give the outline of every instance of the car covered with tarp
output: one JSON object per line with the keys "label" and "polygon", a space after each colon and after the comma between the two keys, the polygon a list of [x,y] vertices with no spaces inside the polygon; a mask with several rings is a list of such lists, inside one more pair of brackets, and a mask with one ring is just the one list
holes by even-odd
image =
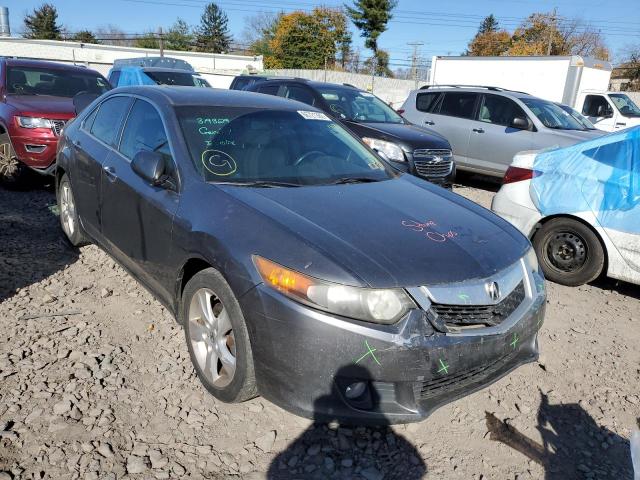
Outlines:
{"label": "car covered with tarp", "polygon": [[199,87],[211,87],[207,80],[197,73],[189,62],[182,60],[163,56],[161,57],[148,57],[121,59],[115,60],[113,66],[108,75],[109,81],[113,87],[144,85],[194,86]]}
{"label": "car covered with tarp", "polygon": [[577,285],[591,281],[605,272],[609,277],[640,284],[640,127],[635,127],[568,147],[537,152],[524,152],[517,155],[505,176],[503,186],[493,200],[492,209],[512,223],[531,238],[547,278],[568,285]]}

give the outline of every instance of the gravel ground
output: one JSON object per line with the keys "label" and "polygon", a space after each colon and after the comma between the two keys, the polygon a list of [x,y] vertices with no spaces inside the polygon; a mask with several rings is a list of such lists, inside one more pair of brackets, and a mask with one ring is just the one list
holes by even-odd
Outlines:
{"label": "gravel ground", "polygon": [[[345,428],[334,424],[318,426],[286,412],[260,398],[238,405],[221,404],[203,390],[190,364],[182,330],[160,304],[95,245],[72,250],[62,238],[54,208],[55,197],[47,188],[23,192],[0,191],[0,480],[16,478],[86,479],[109,478],[280,478],[411,479],[415,478],[492,479],[632,479],[628,440],[640,411],[640,287],[606,280],[575,289],[549,284],[547,318],[540,333],[541,360],[520,369],[490,387],[442,408],[421,424],[376,428]],[[457,192],[488,207],[495,186],[469,178]]]}

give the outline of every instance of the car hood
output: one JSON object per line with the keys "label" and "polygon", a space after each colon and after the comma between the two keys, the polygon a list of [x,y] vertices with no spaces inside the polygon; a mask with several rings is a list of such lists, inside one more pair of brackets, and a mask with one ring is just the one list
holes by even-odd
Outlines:
{"label": "car hood", "polygon": [[[221,186],[226,192],[295,235],[306,245],[310,246],[364,284],[375,288],[407,287],[448,283],[487,277],[511,265],[524,255],[529,246],[528,240],[506,222],[487,210],[457,195],[408,175],[403,175],[399,178],[382,182],[331,186],[318,186],[294,188],[244,188],[229,186]],[[287,266],[313,275],[314,267],[307,265],[292,265],[289,259]],[[290,244],[282,256],[291,259]]]}
{"label": "car hood", "polygon": [[345,122],[349,127],[363,137],[368,136],[384,140],[396,141],[406,145],[409,149],[420,148],[445,149],[451,149],[450,145],[446,138],[434,131],[409,124],[377,123]]}
{"label": "car hood", "polygon": [[41,116],[49,118],[69,118],[76,115],[72,98],[43,95],[13,95],[7,95],[7,103],[26,115]]}

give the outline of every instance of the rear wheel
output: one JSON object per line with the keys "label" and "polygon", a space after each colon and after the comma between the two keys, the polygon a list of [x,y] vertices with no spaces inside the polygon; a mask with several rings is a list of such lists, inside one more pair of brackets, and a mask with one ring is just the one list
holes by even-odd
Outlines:
{"label": "rear wheel", "polygon": [[8,134],[0,134],[0,180],[4,186],[12,188],[23,186],[30,170],[17,158]]}
{"label": "rear wheel", "polygon": [[61,226],[69,242],[74,246],[79,246],[88,243],[87,238],[80,224],[76,208],[75,199],[68,176],[64,174],[59,183],[57,191],[57,201]]}
{"label": "rear wheel", "polygon": [[577,286],[594,280],[602,273],[605,259],[603,247],[598,237],[590,228],[578,221],[567,218],[557,218],[545,223],[536,233],[533,239],[533,244],[546,278],[557,283],[569,286]]}
{"label": "rear wheel", "polygon": [[190,356],[199,380],[213,396],[225,402],[240,402],[255,397],[257,393],[252,353],[247,328],[238,302],[230,287],[219,272],[211,267],[196,274],[186,285],[182,296],[181,317]]}

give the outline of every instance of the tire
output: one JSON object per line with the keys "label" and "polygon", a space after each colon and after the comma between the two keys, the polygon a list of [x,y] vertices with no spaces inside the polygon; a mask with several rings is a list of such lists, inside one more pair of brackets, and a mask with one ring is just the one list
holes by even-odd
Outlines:
{"label": "tire", "polygon": [[545,223],[536,233],[533,239],[533,245],[546,278],[560,284],[570,286],[578,286],[592,281],[602,274],[605,261],[605,253],[599,238],[589,227],[578,221],[567,218],[557,218]]}
{"label": "tire", "polygon": [[212,267],[198,272],[185,286],[180,309],[180,321],[183,326],[190,357],[198,378],[207,390],[216,398],[227,403],[233,403],[245,401],[257,396],[257,391],[251,345],[244,318],[238,302],[231,289],[221,274]]}
{"label": "tire", "polygon": [[27,166],[17,158],[8,134],[5,133],[0,135],[0,181],[5,187],[10,188],[17,189],[25,186],[30,172]]}
{"label": "tire", "polygon": [[75,199],[68,175],[64,174],[59,182],[57,190],[57,202],[59,213],[61,227],[67,239],[73,246],[78,247],[88,243],[88,239],[80,223],[75,204]]}

